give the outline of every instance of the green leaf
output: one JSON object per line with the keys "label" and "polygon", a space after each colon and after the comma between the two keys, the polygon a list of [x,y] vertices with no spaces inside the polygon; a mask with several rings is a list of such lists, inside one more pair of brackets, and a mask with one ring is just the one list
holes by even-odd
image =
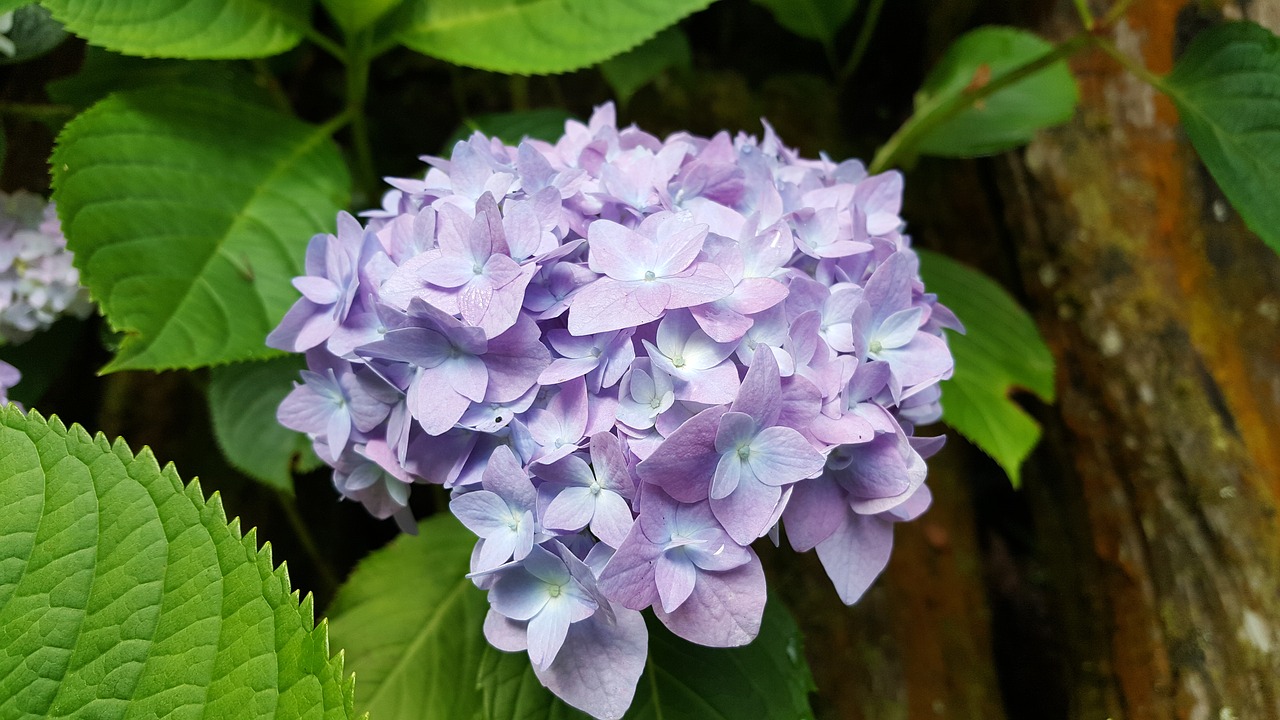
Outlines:
{"label": "green leaf", "polygon": [[403,535],[362,561],[339,591],[328,611],[334,643],[345,648],[347,662],[360,679],[359,709],[379,720],[470,720],[480,707],[475,680],[485,642],[481,628],[488,605],[484,594],[465,577],[475,537],[446,512],[421,522],[418,536]]}
{"label": "green leaf", "polygon": [[[800,720],[814,717],[807,696],[815,688],[804,656],[802,637],[793,619],[776,598],[769,599],[758,638],[748,646],[738,648],[710,648],[690,643],[670,633],[659,621],[647,615],[650,637],[649,662],[639,681],[634,702],[623,720]],[[502,652],[486,645],[479,676],[483,700],[481,720],[575,720],[588,717],[557,699],[537,681],[526,654]]]}
{"label": "green leaf", "polygon": [[601,64],[600,71],[613,90],[620,103],[626,104],[633,94],[656,78],[665,70],[672,67],[688,69],[692,62],[691,51],[685,34],[676,26],[665,30],[638,47]]}
{"label": "green leaf", "polygon": [[559,108],[540,108],[530,110],[501,113],[484,114],[464,119],[463,123],[444,145],[445,152],[450,152],[457,141],[464,140],[477,131],[491,137],[497,137],[507,144],[516,145],[525,138],[530,138],[553,141],[564,135],[565,121],[574,117],[568,112]]}
{"label": "green leaf", "polygon": [[1039,440],[1041,427],[1009,397],[1015,389],[1026,389],[1048,404],[1054,401],[1054,360],[1029,314],[1005,291],[985,275],[941,255],[919,249],[922,276],[929,292],[937,293],[940,301],[954,311],[967,328],[964,335],[952,333],[947,337],[955,360],[954,378],[942,383],[943,420],[996,460],[1017,487],[1020,483],[1020,466]]}
{"label": "green leaf", "polygon": [[333,229],[336,212],[346,204],[350,180],[328,128],[311,126],[261,106],[205,90],[167,88],[116,93],[81,114],[64,128],[52,158],[54,196],[80,275],[113,327],[126,334],[117,357],[103,370],[188,368],[277,355],[262,343],[297,296],[289,281],[301,272],[306,243],[313,233]]}
{"label": "green leaf", "polygon": [[[970,157],[994,154],[1029,142],[1037,130],[1064,122],[1071,117],[1078,101],[1078,89],[1065,60],[1053,64],[1001,90],[938,124],[920,138],[917,150],[923,154],[950,157]],[[968,88],[984,85],[1054,50],[1052,45],[1031,33],[1011,28],[989,26],[973,30],[957,40],[927,77],[915,100],[915,117],[924,117],[958,96]]]}
{"label": "green leaf", "polygon": [[291,355],[260,362],[242,363],[212,368],[208,396],[214,437],[227,460],[235,468],[273,488],[289,493],[293,492],[292,470],[298,459],[305,455],[310,443],[305,436],[282,426],[276,419],[277,408],[299,378],[299,371],[306,368],[302,355]]}
{"label": "green leaf", "polygon": [[0,14],[6,13],[28,5],[32,5],[35,4],[35,0],[0,0]]}
{"label": "green leaf", "polygon": [[559,73],[583,68],[627,51],[686,16],[709,5],[713,0],[523,0],[409,0],[402,12],[391,14],[381,25],[384,33],[410,48],[447,61],[491,71],[526,74]]}
{"label": "green leaf", "polygon": [[369,27],[388,12],[400,4],[401,0],[321,0],[322,3],[345,33],[352,34]]}
{"label": "green leaf", "polygon": [[96,45],[131,55],[193,59],[262,57],[281,53],[297,45],[308,22],[311,0],[149,0],[145,2],[123,2],[119,0],[43,0],[43,4],[71,31]]}
{"label": "green leaf", "polygon": [[325,624],[314,626],[311,595],[300,601],[290,589],[286,568],[273,566],[269,544],[258,550],[255,530],[242,537],[237,519],[228,525],[216,494],[206,502],[197,481],[185,486],[171,465],[161,471],[149,449],[135,457],[122,440],[111,444],[105,437],[8,407],[0,411],[0,554],[0,639],[0,716],[8,718],[69,717],[352,718],[353,678],[344,677],[341,655],[330,658]]}
{"label": "green leaf", "polygon": [[1252,22],[1232,22],[1209,29],[1195,38],[1160,87],[1172,97],[1190,140],[1218,184],[1250,229],[1280,253],[1280,207],[1276,190],[1280,185],[1280,37]]}
{"label": "green leaf", "polygon": [[[13,10],[12,27],[4,34],[13,43],[16,53],[12,56],[0,55],[0,65],[24,62],[44,54],[59,45],[68,35],[61,24],[54,20],[47,9],[33,4]],[[0,14],[6,13],[5,9],[0,9]]]}
{"label": "green leaf", "polygon": [[267,90],[256,83],[244,64],[231,61],[193,61],[135,58],[91,46],[86,49],[84,60],[77,74],[51,81],[45,89],[52,102],[71,106],[79,110],[89,107],[114,92],[160,86],[195,86],[211,91],[220,91],[243,100],[252,100],[265,105],[270,104],[270,96]]}
{"label": "green leaf", "polygon": [[835,36],[852,14],[859,0],[754,0],[755,3],[770,10],[779,24],[794,34],[822,42],[825,46],[834,43]]}

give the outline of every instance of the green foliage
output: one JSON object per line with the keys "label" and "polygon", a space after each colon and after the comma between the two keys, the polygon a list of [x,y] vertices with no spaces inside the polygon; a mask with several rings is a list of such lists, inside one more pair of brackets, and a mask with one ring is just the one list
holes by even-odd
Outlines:
{"label": "green foliage", "polygon": [[[52,18],[48,10],[35,4],[17,3],[19,7],[13,11],[12,26],[5,35],[13,42],[16,52],[11,58],[0,53],[0,65],[24,62],[50,51],[67,37],[67,33],[60,24]],[[0,15],[12,9],[7,10],[0,6]]]}
{"label": "green foliage", "polygon": [[378,720],[469,720],[479,709],[479,698],[474,684],[485,642],[481,627],[488,606],[483,593],[465,578],[475,537],[446,512],[421,522],[418,536],[402,535],[385,548],[368,556],[352,573],[328,609],[335,643],[344,648],[348,664],[360,678],[359,708]]}
{"label": "green foliage", "polygon": [[565,122],[574,116],[561,108],[541,108],[530,110],[477,115],[466,119],[463,124],[444,145],[444,152],[449,153],[457,142],[467,138],[477,131],[491,137],[497,137],[507,144],[516,145],[525,138],[530,138],[553,141],[563,135]]}
{"label": "green foliage", "polygon": [[22,373],[21,381],[7,392],[8,399],[25,404],[28,408],[34,406],[42,397],[46,391],[61,375],[71,359],[78,356],[78,351],[83,344],[86,327],[86,322],[65,316],[49,328],[34,335],[23,344],[0,346],[0,359],[13,365]]}
{"label": "green foliage", "polygon": [[677,26],[665,30],[638,47],[601,64],[600,71],[613,90],[619,102],[625,105],[634,93],[652,81],[664,71],[672,67],[686,69],[690,67],[692,62],[691,51],[686,36]]}
{"label": "green foliage", "polygon": [[492,71],[525,74],[559,73],[584,68],[627,51],[686,16],[709,5],[713,0],[523,0],[409,0],[401,11],[388,16],[380,25],[385,34],[413,49],[450,62]]}
{"label": "green foliage", "polygon": [[199,87],[207,90],[224,92],[241,100],[253,100],[265,105],[270,103],[270,97],[265,89],[254,83],[252,75],[243,64],[230,61],[190,61],[135,58],[91,46],[86,49],[84,60],[77,74],[51,81],[45,88],[51,101],[84,110],[113,92],[159,86],[182,87]]}
{"label": "green foliage", "polygon": [[290,589],[285,567],[273,568],[269,545],[259,550],[254,530],[242,537],[236,520],[228,525],[216,494],[206,503],[197,481],[185,486],[171,466],[161,470],[148,449],[135,457],[122,440],[111,444],[105,437],[11,408],[0,410],[0,556],[0,648],[0,716],[7,718],[199,716],[221,718],[352,718],[353,680],[343,674],[341,656],[330,659],[325,625],[313,626],[311,596],[300,601]]}
{"label": "green foliage", "polygon": [[[483,637],[482,624],[488,606],[483,593],[465,578],[475,537],[447,513],[422,521],[418,537],[404,536],[362,561],[341,589],[328,611],[335,643],[344,648],[348,664],[361,680],[359,709],[380,720],[450,720],[475,717],[481,720],[524,720],[587,717],[557,699],[536,680],[526,654],[494,651]],[[650,661],[627,719],[708,720],[750,718],[777,720],[811,717],[807,697],[812,685],[796,624],[778,602],[769,602],[759,638],[748,647],[731,649],[704,648],[676,638],[655,621],[650,623]]]}
{"label": "green foliage", "polygon": [[818,41],[827,46],[832,46],[836,34],[849,18],[858,4],[858,0],[753,0],[757,4],[769,9],[779,24],[795,34]]}
{"label": "green foliage", "polygon": [[321,0],[322,3],[345,33],[352,34],[368,28],[388,12],[400,4],[401,0]]}
{"label": "green foliage", "polygon": [[1209,29],[1196,38],[1161,85],[1175,103],[1188,136],[1215,180],[1249,227],[1280,253],[1280,203],[1277,199],[1277,189],[1280,185],[1280,38],[1253,22],[1232,22]]}
{"label": "green foliage", "polygon": [[21,7],[34,4],[36,0],[0,0],[0,14],[6,13]]}
{"label": "green foliage", "polygon": [[113,327],[127,334],[117,356],[105,370],[185,368],[267,357],[274,354],[262,341],[297,297],[289,279],[301,273],[306,243],[313,233],[332,228],[336,212],[345,205],[349,188],[347,172],[328,128],[311,126],[261,106],[205,90],[167,88],[118,93],[100,102],[65,126],[51,160],[56,200],[68,242],[86,284]]}
{"label": "green foliage", "polygon": [[[1078,88],[1064,59],[1020,80],[938,123],[919,138],[916,150],[924,154],[951,157],[970,157],[994,154],[1029,142],[1037,130],[1064,122],[1071,117],[1078,101]],[[982,27],[968,33],[957,40],[927,77],[915,100],[915,120],[936,112],[967,89],[985,85],[1018,68],[1053,51],[1053,46],[1035,35],[1017,29],[1001,27]]]}
{"label": "green foliage", "polygon": [[297,45],[308,22],[311,0],[149,0],[145,2],[123,2],[119,0],[43,0],[43,4],[71,31],[93,44],[130,55],[194,59],[263,57],[283,52]]}
{"label": "green foliage", "polygon": [[948,338],[955,361],[955,376],[942,384],[944,420],[998,462],[1016,486],[1020,483],[1020,466],[1040,438],[1040,426],[1009,397],[1013,389],[1026,389],[1047,403],[1054,400],[1054,360],[1031,318],[1012,297],[985,275],[940,255],[920,250],[922,276],[929,291],[937,293],[940,301],[952,309],[966,326],[966,335],[950,334]]}
{"label": "green foliage", "polygon": [[[793,619],[774,597],[767,605],[759,636],[751,645],[738,648],[711,648],[692,644],[670,633],[653,616],[646,616],[650,632],[649,662],[639,681],[635,698],[623,720],[799,720],[813,717],[807,696],[815,687],[803,654],[802,637]],[[480,685],[483,698],[481,720],[575,720],[588,717],[560,701],[538,683],[526,655],[519,653],[505,653],[486,646],[480,669]]]}
{"label": "green foliage", "polygon": [[299,354],[265,361],[235,364],[212,368],[208,393],[211,420],[215,438],[226,459],[237,469],[273,488],[289,493],[293,492],[292,471],[297,459],[307,454],[310,444],[305,436],[281,426],[276,419],[277,408],[299,378],[299,371],[305,368],[304,358]]}

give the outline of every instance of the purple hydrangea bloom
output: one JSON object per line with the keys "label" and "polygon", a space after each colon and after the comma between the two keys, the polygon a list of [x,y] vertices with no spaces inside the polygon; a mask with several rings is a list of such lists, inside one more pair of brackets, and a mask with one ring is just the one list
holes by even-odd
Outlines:
{"label": "purple hydrangea bloom", "polygon": [[764,573],[750,543],[785,531],[793,550],[816,551],[842,601],[855,602],[887,564],[894,524],[914,518],[929,505],[925,460],[943,440],[916,436],[916,427],[941,416],[940,382],[953,371],[943,329],[962,329],[955,316],[924,289],[901,215],[902,176],[894,172],[870,177],[859,161],[808,160],[784,146],[767,123],[762,137],[678,133],[663,140],[634,127],[618,129],[613,106],[603,106],[585,124],[570,120],[558,142],[527,140],[513,147],[477,134],[456,145],[448,158],[428,158],[425,177],[398,179],[365,225],[343,215],[337,235],[313,239],[298,302],[271,338],[277,346],[308,353],[309,370],[280,408],[280,421],[311,436],[342,494],[407,525],[412,485],[431,482],[452,489],[451,511],[477,535],[471,578],[490,595],[485,637],[500,650],[528,653],[538,680],[570,704],[602,719],[624,716],[645,663],[647,632],[640,611],[649,610],[676,635],[707,646],[738,646],[756,636],[766,597]]}
{"label": "purple hydrangea bloom", "polygon": [[59,318],[65,316],[84,318],[93,310],[86,289],[79,284],[79,271],[72,265],[73,255],[67,248],[54,205],[31,193],[19,191],[10,195],[0,192],[0,342],[23,343],[36,333],[48,328]]}

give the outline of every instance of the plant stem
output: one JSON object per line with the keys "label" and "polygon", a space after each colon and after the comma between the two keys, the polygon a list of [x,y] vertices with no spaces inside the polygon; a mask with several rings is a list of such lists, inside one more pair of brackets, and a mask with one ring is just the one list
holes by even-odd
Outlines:
{"label": "plant stem", "polygon": [[365,110],[371,57],[369,53],[369,36],[367,32],[354,34],[349,39],[346,53],[347,61],[347,112],[350,116],[352,142],[355,155],[355,170],[357,187],[367,196],[363,199],[369,201],[377,196],[378,180],[374,166]]}
{"label": "plant stem", "polygon": [[0,106],[0,115],[7,115],[23,119],[44,122],[57,122],[62,121],[75,115],[76,111],[72,106],[64,105],[33,103],[20,103],[2,102]]}
{"label": "plant stem", "polygon": [[1118,49],[1113,42],[1100,37],[1095,36],[1093,40],[1096,46],[1114,59],[1127,70],[1156,89],[1167,94],[1172,94],[1162,76],[1158,75],[1147,68],[1141,62],[1130,57]]}
{"label": "plant stem", "polygon": [[863,59],[868,48],[880,15],[886,0],[871,0],[857,38],[849,56],[837,76],[838,83],[843,84],[851,78]]}
{"label": "plant stem", "polygon": [[916,145],[930,132],[948,120],[986,98],[1066,58],[1096,41],[1091,32],[1081,32],[1041,56],[978,87],[973,87],[953,96],[936,98],[925,103],[878,151],[868,170],[872,174],[880,173],[894,166],[913,153]]}
{"label": "plant stem", "polygon": [[296,498],[288,496],[285,492],[277,492],[277,499],[293,531],[295,536],[317,573],[326,595],[330,597],[335,594],[340,584],[337,574],[329,565],[326,558],[321,554],[312,534],[296,508]]}
{"label": "plant stem", "polygon": [[1079,15],[1085,30],[1093,31],[1096,21],[1088,5],[1088,0],[1073,0],[1076,9]]}
{"label": "plant stem", "polygon": [[297,26],[300,32],[309,40],[323,50],[342,62],[346,64],[349,60],[343,48],[333,40],[321,33],[309,24]]}
{"label": "plant stem", "polygon": [[1119,20],[1124,14],[1134,0],[1118,0],[1108,10],[1099,24],[1104,28],[1109,27]]}

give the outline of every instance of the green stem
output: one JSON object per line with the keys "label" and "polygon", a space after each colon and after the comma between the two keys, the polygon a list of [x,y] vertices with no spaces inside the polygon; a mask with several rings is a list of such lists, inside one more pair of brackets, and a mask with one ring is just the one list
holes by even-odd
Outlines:
{"label": "green stem", "polygon": [[869,5],[857,38],[849,56],[844,65],[840,70],[837,78],[839,83],[842,84],[851,78],[863,59],[868,48],[881,12],[885,4],[885,0],[872,0]]}
{"label": "green stem", "polygon": [[1111,41],[1095,36],[1094,43],[1097,47],[1110,56],[1126,69],[1140,79],[1146,82],[1156,89],[1170,95],[1170,89],[1166,84],[1163,77],[1151,71],[1140,62],[1123,53]]}
{"label": "green stem", "polygon": [[937,127],[986,98],[1066,58],[1096,41],[1090,32],[1083,32],[1069,39],[1036,59],[1003,74],[980,86],[968,89],[956,95],[939,97],[926,102],[877,152],[868,170],[872,174],[877,174],[897,165],[906,157],[911,156],[919,142]]}
{"label": "green stem", "polygon": [[20,103],[2,102],[0,106],[0,115],[6,115],[28,120],[47,122],[58,122],[68,119],[76,114],[76,110],[72,106],[64,105],[33,103]]}
{"label": "green stem", "polygon": [[319,549],[310,530],[296,508],[296,499],[283,492],[277,492],[277,499],[300,545],[316,570],[326,595],[332,598],[340,585],[340,581],[336,573]]}
{"label": "green stem", "polygon": [[1073,0],[1076,9],[1079,15],[1085,30],[1093,30],[1096,21],[1088,5],[1088,0]]}
{"label": "green stem", "polygon": [[342,62],[347,63],[348,59],[345,51],[338,43],[321,33],[313,27],[308,24],[297,26],[300,32],[309,40],[323,50]]}
{"label": "green stem", "polygon": [[369,33],[357,33],[349,38],[346,54],[347,60],[347,112],[350,118],[352,140],[355,157],[356,185],[367,194],[365,200],[371,200],[377,196],[379,184],[374,165],[369,135],[367,118],[364,111],[367,97],[371,56],[369,52]]}

